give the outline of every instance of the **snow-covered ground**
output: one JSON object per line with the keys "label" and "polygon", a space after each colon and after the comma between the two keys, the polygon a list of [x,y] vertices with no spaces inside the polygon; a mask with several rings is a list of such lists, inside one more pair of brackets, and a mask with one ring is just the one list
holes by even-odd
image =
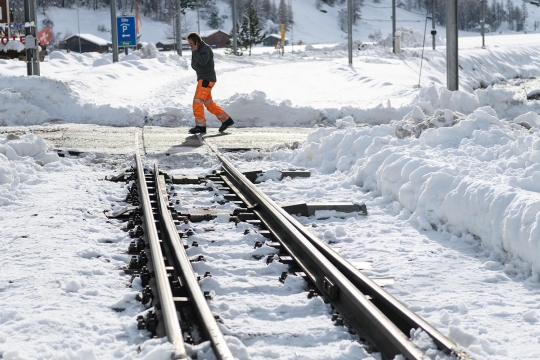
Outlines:
{"label": "snow-covered ground", "polygon": [[[371,214],[367,217],[328,213],[300,220],[351,261],[372,261],[368,275],[394,277],[396,283],[386,288],[477,359],[540,359],[540,195],[540,102],[525,100],[525,95],[536,88],[526,78],[539,76],[539,34],[487,35],[484,50],[479,36],[460,37],[460,91],[446,91],[445,49],[442,43],[435,50],[409,46],[396,56],[388,48],[372,46],[354,52],[353,65],[349,67],[345,43],[333,26],[319,32],[329,38],[305,38],[315,32],[299,21],[294,34],[309,45],[287,47],[284,57],[272,48],[257,47],[252,57],[233,57],[216,50],[217,83],[212,95],[236,120],[234,127],[301,126],[314,130],[297,150],[278,145],[273,151],[229,154],[233,161],[245,169],[309,168],[313,175],[310,179],[280,180],[270,176],[260,186],[278,202],[340,200],[365,202]],[[99,180],[131,165],[130,158],[97,152],[61,159],[41,138],[30,133],[19,137],[4,134],[13,126],[52,125],[64,122],[118,126],[192,126],[191,106],[196,76],[189,66],[190,54],[158,53],[151,45],[112,64],[110,55],[53,52],[41,65],[41,77],[27,77],[24,62],[0,60],[0,260],[0,356],[4,359],[166,359],[170,348],[161,340],[148,340],[147,334],[136,329],[135,317],[145,308],[133,299],[141,287],[126,288],[129,278],[119,270],[129,258],[125,253],[130,240],[117,222],[104,219],[103,210],[120,207],[126,191],[124,185]],[[278,276],[282,268],[260,266],[231,273],[225,254],[212,253],[211,235],[199,235],[200,251],[217,260],[198,265],[201,271],[233,275],[229,284],[216,277],[202,283],[205,290],[214,290],[213,310],[223,318],[228,341],[238,359],[378,358],[378,354],[368,355],[346,330],[332,326],[325,304],[304,298],[290,278],[279,291],[294,301],[294,306],[285,306],[279,301],[231,304],[230,291],[258,291],[257,275]],[[296,337],[281,338],[262,321],[293,327],[287,317],[306,323],[317,320],[317,338],[299,328]],[[229,251],[236,252],[255,239],[238,236],[244,229],[230,229]],[[148,155],[148,160],[187,167],[193,165],[184,156]],[[201,358],[213,358],[205,346],[192,349]],[[197,162],[216,167],[215,160],[196,158]],[[217,220],[212,225],[226,230],[231,224]],[[217,119],[209,115],[208,127],[218,127]],[[196,167],[189,171],[202,176],[207,170]],[[512,88],[491,87],[509,81]],[[323,40],[335,43],[312,45]]]}

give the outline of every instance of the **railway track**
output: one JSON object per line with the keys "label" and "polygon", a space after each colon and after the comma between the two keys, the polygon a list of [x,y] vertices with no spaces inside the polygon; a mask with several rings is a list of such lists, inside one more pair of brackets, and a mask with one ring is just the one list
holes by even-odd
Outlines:
{"label": "railway track", "polygon": [[[254,247],[270,246],[274,251],[265,258],[261,256],[256,259],[267,262],[278,261],[290,266],[279,278],[283,283],[288,276],[301,277],[307,282],[307,297],[319,296],[334,309],[332,319],[338,325],[343,325],[368,343],[373,350],[380,353],[384,359],[391,359],[400,354],[409,359],[423,359],[425,354],[410,338],[411,331],[420,329],[428,335],[439,350],[460,359],[471,359],[451,341],[379,286],[376,281],[366,276],[295,220],[290,214],[304,211],[307,205],[285,208],[280,207],[252,183],[253,173],[242,173],[233,166],[228,159],[210,144],[201,139],[221,161],[222,170],[206,178],[186,177],[172,177],[160,171],[157,166],[144,167],[140,156],[136,154],[136,168],[118,177],[133,181],[128,199],[134,206],[115,216],[129,219],[128,226],[134,239],[129,250],[134,255],[126,271],[139,278],[145,288],[139,299],[149,307],[146,316],[139,318],[139,328],[149,330],[154,336],[165,337],[174,345],[174,359],[188,358],[185,343],[196,344],[209,341],[217,359],[234,359],[233,355],[208,305],[211,295],[201,291],[199,282],[211,274],[200,275],[194,272],[193,264],[204,259],[204,255],[190,260],[187,251],[199,245],[194,241],[189,243],[189,237],[194,234],[192,228],[179,232],[180,225],[216,218],[219,214],[214,210],[193,210],[178,213],[171,202],[175,184],[199,185],[209,181],[223,193],[223,199],[236,205],[234,210],[228,212],[232,222],[247,222],[258,227],[257,232],[266,238],[265,242],[258,241]],[[360,212],[367,209],[355,208]]]}

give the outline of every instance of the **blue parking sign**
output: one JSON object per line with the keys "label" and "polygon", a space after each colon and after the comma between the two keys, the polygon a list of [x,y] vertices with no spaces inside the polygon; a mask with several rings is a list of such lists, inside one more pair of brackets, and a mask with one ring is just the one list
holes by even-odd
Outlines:
{"label": "blue parking sign", "polygon": [[135,20],[135,16],[121,16],[117,18],[117,28],[118,46],[130,47],[134,47],[137,43],[136,32]]}

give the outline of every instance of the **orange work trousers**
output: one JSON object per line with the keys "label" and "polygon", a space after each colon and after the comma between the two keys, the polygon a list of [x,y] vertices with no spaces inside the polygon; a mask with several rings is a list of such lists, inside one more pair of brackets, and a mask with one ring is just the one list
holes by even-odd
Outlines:
{"label": "orange work trousers", "polygon": [[228,119],[229,115],[219,106],[213,102],[211,92],[212,87],[215,85],[215,82],[211,82],[206,80],[198,80],[197,86],[193,102],[193,111],[195,119],[196,126],[206,126],[206,119],[204,113],[204,106],[222,122]]}

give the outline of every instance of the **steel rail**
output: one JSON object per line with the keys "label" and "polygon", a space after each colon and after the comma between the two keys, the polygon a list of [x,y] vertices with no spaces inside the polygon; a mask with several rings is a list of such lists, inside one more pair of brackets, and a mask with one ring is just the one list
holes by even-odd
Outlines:
{"label": "steel rail", "polygon": [[[420,328],[431,337],[440,350],[448,354],[453,354],[462,360],[471,359],[467,354],[460,350],[456,344],[441,333],[393,296],[380,287],[375,282],[365,275],[337,253],[333,249],[323,242],[291,216],[287,213],[287,218],[293,225],[298,230],[341,272],[363,293],[371,297],[373,302],[377,302],[377,307],[401,329],[405,334],[410,333],[410,329],[416,329]],[[283,208],[277,210],[284,212]]]}
{"label": "steel rail", "polygon": [[347,322],[356,330],[359,335],[375,345],[385,359],[392,359],[397,355],[401,354],[410,359],[423,359],[423,352],[394,324],[324,256],[317,249],[287,218],[279,206],[263,193],[240,172],[223,156],[213,149],[222,163],[222,167],[228,175],[222,177],[228,182],[232,182],[236,188],[242,190],[244,197],[249,200],[249,206],[256,212],[268,228],[272,230],[282,245],[295,259],[303,268],[321,293],[325,295],[335,308],[345,317]]}
{"label": "steel rail", "polygon": [[146,183],[146,179],[140,155],[136,153],[136,159],[137,179],[139,184],[140,204],[143,212],[145,232],[149,243],[151,259],[153,263],[155,279],[157,286],[157,292],[159,297],[160,307],[163,315],[164,327],[168,341],[173,344],[174,349],[172,356],[173,359],[188,359],[179,322],[169,282],[167,272],[163,260],[163,256],[153,214],[149,193]]}
{"label": "steel rail", "polygon": [[203,294],[200,287],[188,256],[186,252],[171,214],[168,208],[168,197],[164,177],[159,175],[159,170],[156,163],[154,169],[158,207],[158,211],[162,228],[162,241],[166,237],[174,255],[173,261],[180,277],[180,284],[187,289],[190,300],[196,312],[202,327],[214,351],[216,358],[220,360],[235,360],[222,334]]}

